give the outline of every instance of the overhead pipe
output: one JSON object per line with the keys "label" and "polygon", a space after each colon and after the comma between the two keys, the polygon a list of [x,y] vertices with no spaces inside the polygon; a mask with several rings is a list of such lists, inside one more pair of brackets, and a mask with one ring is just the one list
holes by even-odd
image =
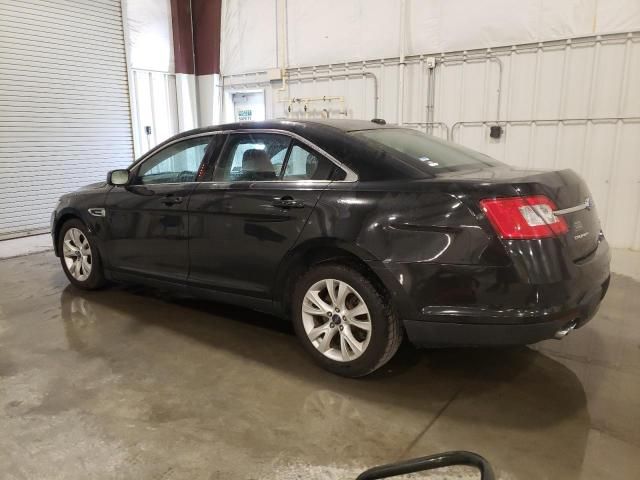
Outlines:
{"label": "overhead pipe", "polygon": [[403,125],[404,109],[404,93],[405,71],[406,65],[405,61],[406,27],[406,0],[401,0],[400,7],[400,35],[399,39],[400,49],[399,70],[398,93],[398,117],[397,121],[398,125]]}
{"label": "overhead pipe", "polygon": [[277,91],[278,96],[281,101],[280,94],[287,91],[287,100],[283,100],[288,102],[288,91],[286,74],[288,66],[288,49],[287,14],[287,0],[277,0],[276,4],[277,12],[278,38],[277,36],[279,51],[278,60],[282,82],[282,86]]}
{"label": "overhead pipe", "polygon": [[436,59],[435,70],[439,66],[449,62],[463,63],[481,60],[485,59],[498,65],[498,79],[497,96],[496,117],[496,121],[500,121],[500,116],[502,100],[502,94],[503,72],[504,68],[503,63],[499,57],[495,56],[491,49],[487,49],[486,52],[479,54],[468,54],[465,52],[461,53],[447,54],[443,53]]}
{"label": "overhead pipe", "polygon": [[[347,113],[345,104],[345,100],[343,96],[323,96],[319,97],[294,97],[289,100],[289,104],[287,108],[287,116],[292,112],[292,107],[294,103],[303,104],[303,108],[305,116],[305,119],[308,115],[308,103],[319,102],[327,102],[338,101],[342,108],[339,111],[339,113],[346,116]],[[329,118],[329,110],[325,108],[322,111],[326,118]]]}
{"label": "overhead pipe", "polygon": [[[508,46],[433,54],[436,58],[436,66],[445,63],[452,62],[473,61],[485,59],[498,65],[498,92],[495,119],[499,122],[502,115],[502,104],[506,102],[506,111],[509,112],[509,96],[505,94],[502,87],[507,78],[503,78],[504,66],[500,56],[514,54],[522,50],[530,50],[538,48],[540,44],[520,44]],[[640,31],[617,33],[604,35],[577,37],[569,39],[543,42],[542,47],[559,45],[564,42],[571,45],[594,44],[621,39],[632,40],[640,38]],[[370,66],[379,64],[383,66],[395,65],[395,59],[386,59],[384,63],[369,61],[365,62]],[[405,55],[404,63],[417,63],[422,55]],[[370,73],[355,73],[339,74],[334,78],[361,75],[375,77]],[[261,87],[270,85],[268,80],[250,82],[251,86]],[[246,87],[250,84],[241,82],[233,84],[228,84],[227,87],[241,88]],[[226,80],[247,77],[247,74],[225,75]],[[260,71],[252,74],[265,74],[268,72]],[[287,75],[287,80],[292,81],[291,77]],[[314,68],[326,67],[325,64]],[[313,79],[311,76],[302,79]],[[433,75],[437,77],[437,71]],[[379,96],[376,94],[376,102]]]}
{"label": "overhead pipe", "polygon": [[[438,122],[434,122],[435,92],[435,71],[437,64],[434,57],[428,57],[426,63],[428,72],[427,79],[427,88],[426,119],[426,133],[431,134],[433,127]],[[425,74],[421,68],[421,75]],[[447,138],[448,136],[448,128],[447,130]]]}
{"label": "overhead pipe", "polygon": [[570,118],[529,119],[521,119],[498,121],[499,122],[485,120],[469,121],[459,121],[454,123],[451,128],[451,136],[450,140],[456,142],[456,137],[455,135],[461,126],[473,126],[496,125],[502,126],[517,125],[521,126],[543,124],[568,124],[583,123],[589,125],[601,122],[605,123],[608,122],[631,122],[636,123],[640,122],[640,117],[636,116],[613,116],[611,117],[592,117]]}
{"label": "overhead pipe", "polygon": [[[379,88],[379,82],[377,77],[374,73],[369,71],[351,72],[345,72],[341,73],[306,76],[291,78],[291,74],[289,70],[285,75],[290,83],[293,82],[299,82],[311,80],[317,80],[355,77],[353,76],[372,78],[374,85],[374,118],[378,118]],[[288,102],[288,100],[279,100],[282,102]]]}

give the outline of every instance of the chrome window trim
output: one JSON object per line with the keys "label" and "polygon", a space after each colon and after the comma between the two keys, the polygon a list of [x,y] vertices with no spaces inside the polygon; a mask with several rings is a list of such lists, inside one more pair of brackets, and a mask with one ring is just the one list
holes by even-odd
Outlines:
{"label": "chrome window trim", "polygon": [[166,185],[188,185],[193,184],[198,185],[205,184],[209,185],[211,184],[223,186],[237,185],[242,183],[251,184],[278,183],[293,184],[297,183],[302,186],[307,185],[327,184],[344,182],[344,180],[340,181],[330,180],[254,180],[250,181],[244,180],[235,182],[223,181],[225,182],[215,181],[202,181],[180,182],[172,182],[149,184],[145,184],[129,185],[133,187],[161,186]]}
{"label": "chrome window trim", "polygon": [[329,184],[339,182],[344,182],[344,180],[340,181],[326,180],[312,180],[308,179],[306,180],[250,180],[252,181],[243,180],[234,182],[226,181],[208,181],[194,182],[200,184],[205,184],[209,185],[212,184],[216,185],[225,186],[237,185],[242,183],[251,184],[270,184],[274,183],[295,184],[300,184],[300,186],[311,185],[316,185]]}
{"label": "chrome window trim", "polygon": [[[348,167],[324,150],[305,138],[296,133],[285,130],[277,129],[236,129],[232,130],[220,130],[189,135],[175,140],[165,145],[161,148],[156,148],[148,152],[132,165],[129,169],[130,172],[152,156],[177,143],[199,137],[226,134],[262,133],[281,134],[297,140],[309,147],[326,158],[339,168],[345,172],[345,178],[342,180],[286,180],[282,179],[270,180],[252,181],[248,183],[271,183],[275,182],[288,183],[313,182],[313,184],[322,183],[349,183],[358,182],[358,175]],[[155,183],[141,184],[136,186],[171,185],[185,185],[190,183],[205,184],[236,184],[241,182],[194,181],[192,182],[177,182]]]}

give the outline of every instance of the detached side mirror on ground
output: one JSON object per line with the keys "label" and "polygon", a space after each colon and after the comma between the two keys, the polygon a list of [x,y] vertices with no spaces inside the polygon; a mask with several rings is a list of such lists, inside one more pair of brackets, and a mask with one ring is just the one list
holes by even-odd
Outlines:
{"label": "detached side mirror on ground", "polygon": [[129,171],[125,169],[117,169],[119,170],[114,170],[108,173],[107,178],[107,183],[114,186],[123,186],[129,184]]}

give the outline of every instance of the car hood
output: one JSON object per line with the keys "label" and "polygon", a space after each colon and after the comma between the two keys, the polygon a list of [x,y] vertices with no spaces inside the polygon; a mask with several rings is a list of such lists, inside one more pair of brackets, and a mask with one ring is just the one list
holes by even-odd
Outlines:
{"label": "car hood", "polygon": [[75,192],[93,191],[98,190],[104,189],[107,185],[106,181],[102,181],[100,182],[92,183],[79,188]]}
{"label": "car hood", "polygon": [[79,188],[60,197],[61,200],[67,198],[78,196],[82,196],[91,194],[96,193],[107,192],[110,187],[106,181],[102,181],[86,185]]}

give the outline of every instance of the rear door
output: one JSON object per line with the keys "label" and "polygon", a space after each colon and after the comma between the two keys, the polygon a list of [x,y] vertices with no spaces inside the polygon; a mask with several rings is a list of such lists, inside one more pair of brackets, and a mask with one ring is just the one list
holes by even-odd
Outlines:
{"label": "rear door", "polygon": [[169,145],[145,160],[130,172],[133,178],[130,185],[123,187],[115,187],[108,193],[106,201],[106,225],[105,260],[110,268],[117,272],[130,273],[171,281],[185,282],[188,272],[188,204],[191,193],[195,189],[197,176],[212,134],[185,139]]}
{"label": "rear door", "polygon": [[189,283],[209,288],[261,298],[270,298],[276,269],[282,258],[294,245],[323,191],[339,173],[337,166],[310,146],[283,134],[258,132],[254,133],[234,133],[230,135],[224,150],[214,169],[211,182],[202,182],[193,193],[190,205],[190,270]]}

